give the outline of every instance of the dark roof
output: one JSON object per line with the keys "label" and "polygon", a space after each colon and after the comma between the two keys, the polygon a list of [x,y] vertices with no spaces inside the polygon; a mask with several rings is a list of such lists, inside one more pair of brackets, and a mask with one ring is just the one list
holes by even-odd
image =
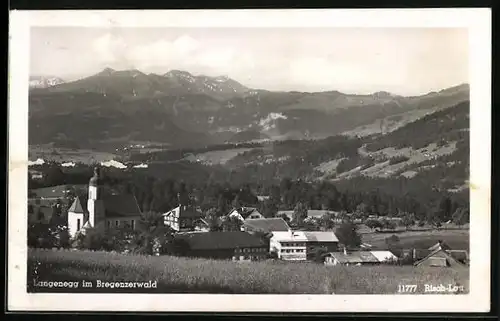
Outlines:
{"label": "dark roof", "polygon": [[137,203],[136,199],[133,195],[129,194],[119,194],[117,195],[106,195],[103,199],[107,218],[108,217],[117,217],[138,216],[142,214]]}
{"label": "dark roof", "polygon": [[420,260],[423,259],[433,252],[432,250],[426,249],[415,249],[411,255],[414,255],[414,259],[416,260]]}
{"label": "dark roof", "polygon": [[290,228],[285,221],[281,218],[266,218],[262,219],[256,219],[248,220],[244,221],[243,225],[250,228],[254,230],[258,230],[263,232],[282,231],[288,231]]}
{"label": "dark roof", "polygon": [[449,250],[451,250],[451,247],[443,241],[440,241],[428,249],[431,251],[434,251],[440,248],[446,251]]}
{"label": "dark roof", "polygon": [[467,262],[468,258],[468,254],[467,251],[463,250],[449,250],[448,253],[451,257],[460,262],[463,263]]}
{"label": "dark roof", "polygon": [[180,211],[180,217],[183,218],[199,218],[203,217],[202,213],[197,209],[195,207],[189,206],[181,206]]}
{"label": "dark roof", "polygon": [[86,213],[87,211],[86,203],[82,200],[83,198],[79,196],[78,197],[77,196],[68,210],[68,212],[81,213]]}
{"label": "dark roof", "polygon": [[187,241],[191,250],[216,250],[242,248],[259,247],[267,246],[262,239],[258,237],[245,232],[235,231],[230,232],[210,232],[187,234],[176,236],[179,238]]}

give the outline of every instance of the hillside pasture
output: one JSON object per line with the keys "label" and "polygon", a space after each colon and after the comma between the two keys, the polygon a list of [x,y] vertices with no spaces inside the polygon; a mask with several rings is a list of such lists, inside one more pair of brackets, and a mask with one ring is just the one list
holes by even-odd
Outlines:
{"label": "hillside pasture", "polygon": [[53,161],[60,163],[71,162],[87,164],[91,164],[109,161],[117,157],[117,155],[112,153],[93,150],[81,149],[58,148],[45,145],[40,145],[36,146],[29,146],[28,157],[31,161],[40,158],[46,162]]}
{"label": "hillside pasture", "polygon": [[[158,285],[157,289],[142,289],[142,292],[173,293],[256,294],[397,294],[398,284],[452,284],[464,286],[466,293],[469,288],[469,269],[465,267],[457,269],[439,268],[418,268],[411,266],[328,266],[312,263],[290,263],[278,261],[244,262],[221,261],[163,256],[148,256],[130,255],[102,252],[94,252],[29,249],[28,254],[28,273],[27,280],[28,292],[64,292],[68,289],[47,288],[33,287],[34,281],[80,281],[105,281],[140,282],[157,281]],[[102,289],[85,288],[69,289],[70,292],[139,292],[140,289]],[[417,289],[418,294],[424,291],[423,286]]]}
{"label": "hillside pasture", "polygon": [[[363,175],[371,177],[388,177],[398,175],[409,177],[415,176],[417,172],[413,171],[403,171],[406,167],[451,154],[456,150],[456,142],[450,142],[446,145],[442,146],[438,146],[434,142],[423,148],[415,150],[409,147],[399,149],[392,147],[387,148],[374,152],[367,152],[364,148],[360,148],[358,152],[360,156],[365,157],[369,156],[379,160],[376,164],[365,169],[363,169],[359,166],[348,171],[340,173],[336,176],[336,180],[345,179],[358,175]],[[389,158],[406,157],[407,159],[400,162],[391,164]],[[332,170],[334,167],[325,163],[323,166],[316,168],[323,171],[326,169]],[[331,163],[337,165],[338,163]]]}
{"label": "hillside pasture", "polygon": [[367,243],[377,248],[387,248],[385,241],[385,239],[395,234],[400,240],[400,244],[403,248],[408,249],[414,248],[421,249],[426,249],[437,243],[440,240],[445,241],[453,250],[469,250],[469,230],[463,229],[445,229],[441,230],[411,231],[390,232],[386,233],[368,232],[362,234],[362,242]]}
{"label": "hillside pasture", "polygon": [[252,148],[236,148],[234,149],[222,150],[218,150],[212,151],[196,154],[191,154],[183,159],[192,162],[200,162],[206,164],[225,164],[225,163],[239,154],[252,150]]}

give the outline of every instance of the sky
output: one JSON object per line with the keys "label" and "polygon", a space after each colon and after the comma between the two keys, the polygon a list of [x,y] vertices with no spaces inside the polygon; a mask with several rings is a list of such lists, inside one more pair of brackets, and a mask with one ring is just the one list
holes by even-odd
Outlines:
{"label": "sky", "polygon": [[227,76],[251,88],[284,91],[321,91],[336,90],[348,93],[369,93],[384,91],[404,95],[422,94],[469,82],[468,45],[468,29],[452,28],[113,28],[65,27],[37,27],[31,29],[30,44],[30,75],[35,76],[57,76],[67,81],[92,75],[107,67],[117,70],[137,69],[143,72],[162,74],[174,69],[187,71],[194,75]]}

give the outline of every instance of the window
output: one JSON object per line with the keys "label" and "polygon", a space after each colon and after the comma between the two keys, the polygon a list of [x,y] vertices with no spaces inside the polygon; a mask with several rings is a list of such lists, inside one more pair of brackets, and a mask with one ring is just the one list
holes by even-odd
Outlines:
{"label": "window", "polygon": [[119,225],[119,221],[117,220],[115,220],[115,226],[118,227]]}
{"label": "window", "polygon": [[131,220],[131,228],[134,229],[135,229],[135,220]]}
{"label": "window", "polygon": [[111,221],[108,220],[107,223],[107,227],[110,228],[111,226]]}
{"label": "window", "polygon": [[77,219],[77,231],[79,231],[81,226],[81,220],[79,219]]}

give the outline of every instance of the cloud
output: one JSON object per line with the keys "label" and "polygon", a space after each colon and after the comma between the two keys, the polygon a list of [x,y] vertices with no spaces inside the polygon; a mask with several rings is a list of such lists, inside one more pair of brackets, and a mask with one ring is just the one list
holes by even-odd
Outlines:
{"label": "cloud", "polygon": [[98,55],[97,60],[98,60],[104,63],[112,63],[118,61],[123,58],[126,53],[127,49],[127,45],[125,41],[120,37],[115,36],[109,33],[108,33],[98,38],[93,42],[92,47],[94,53]]}

